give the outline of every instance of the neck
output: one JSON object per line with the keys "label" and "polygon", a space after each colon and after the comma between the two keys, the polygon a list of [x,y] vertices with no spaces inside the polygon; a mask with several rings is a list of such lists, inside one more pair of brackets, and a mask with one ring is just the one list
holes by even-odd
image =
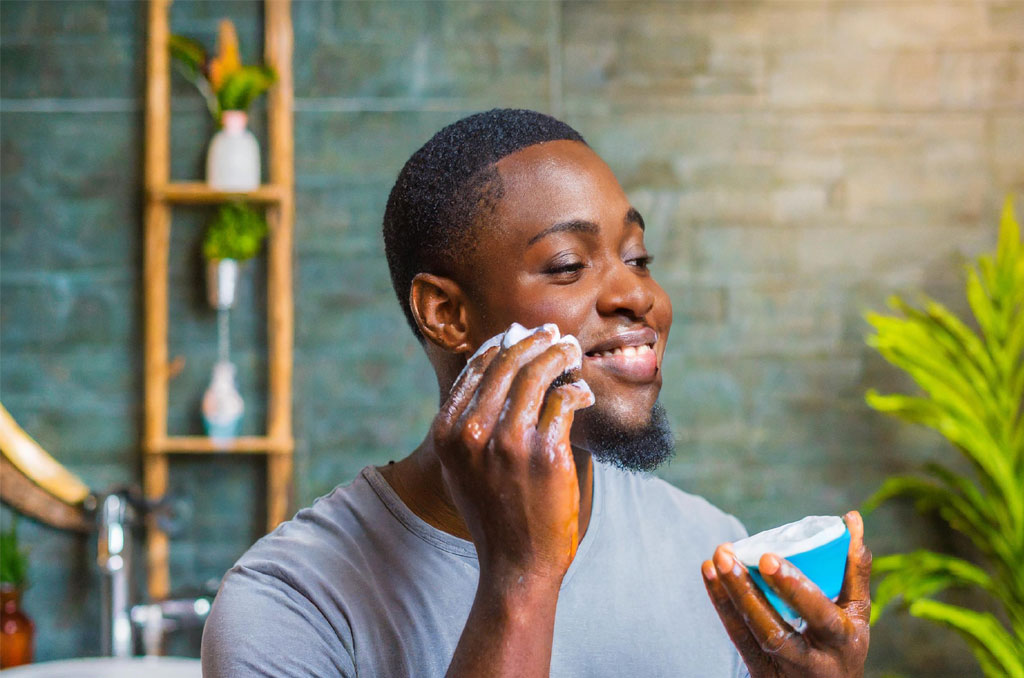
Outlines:
{"label": "neck", "polygon": [[[428,436],[410,455],[398,462],[379,468],[382,475],[406,506],[428,524],[442,531],[472,542],[472,537],[461,514],[453,501],[443,478],[441,464],[433,449],[432,442]],[[581,541],[585,534],[590,520],[593,498],[593,463],[589,452],[573,447],[573,451],[580,493],[579,534]]]}

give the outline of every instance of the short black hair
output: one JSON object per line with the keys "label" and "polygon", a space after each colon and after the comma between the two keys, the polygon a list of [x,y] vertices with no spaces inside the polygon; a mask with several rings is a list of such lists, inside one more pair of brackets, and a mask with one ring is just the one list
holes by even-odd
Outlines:
{"label": "short black hair", "polygon": [[570,140],[586,144],[582,136],[570,126],[546,114],[524,109],[495,109],[466,117],[443,128],[410,157],[399,174],[389,196],[383,222],[385,250],[394,289],[410,327],[420,341],[424,340],[411,311],[409,297],[412,280],[421,271],[452,277],[475,246],[474,228],[482,213],[496,205],[503,193],[500,178],[493,164],[510,154],[536,144],[555,140]]}

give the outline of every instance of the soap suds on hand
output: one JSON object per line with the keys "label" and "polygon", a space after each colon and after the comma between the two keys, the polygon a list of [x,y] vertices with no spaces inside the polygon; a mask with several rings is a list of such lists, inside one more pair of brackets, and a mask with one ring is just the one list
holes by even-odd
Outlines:
{"label": "soap suds on hand", "polygon": [[[453,384],[460,380],[471,362],[491,348],[499,345],[504,349],[508,349],[524,339],[542,330],[551,332],[556,343],[573,343],[579,350],[580,358],[570,367],[569,371],[578,370],[582,367],[582,350],[576,337],[572,335],[561,336],[557,325],[549,323],[528,330],[523,325],[514,322],[505,331],[494,336],[485,341],[469,358]],[[589,387],[582,379],[572,382],[586,388],[589,393]]]}

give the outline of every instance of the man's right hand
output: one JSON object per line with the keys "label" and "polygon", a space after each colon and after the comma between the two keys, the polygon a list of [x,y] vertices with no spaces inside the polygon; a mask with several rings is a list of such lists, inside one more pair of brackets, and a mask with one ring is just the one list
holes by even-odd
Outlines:
{"label": "man's right hand", "polygon": [[507,349],[498,345],[475,357],[459,377],[435,420],[432,431],[435,452],[442,463],[444,479],[474,541],[480,564],[480,581],[472,609],[449,670],[449,676],[488,675],[548,675],[555,609],[560,583],[575,554],[579,539],[579,486],[569,436],[575,410],[594,404],[589,389],[570,384],[548,391],[553,380],[582,360],[578,343],[556,341],[557,329],[545,326]]}
{"label": "man's right hand", "polygon": [[545,397],[552,382],[567,369],[579,364],[582,357],[577,343],[556,341],[558,329],[546,325],[510,347],[494,347],[473,359],[455,384],[433,425],[434,448],[442,464],[445,481],[471,533],[481,563],[481,576],[561,579],[571,562],[578,544],[579,488],[569,437],[575,410],[592,405],[593,397],[588,390],[571,384],[554,389]]}

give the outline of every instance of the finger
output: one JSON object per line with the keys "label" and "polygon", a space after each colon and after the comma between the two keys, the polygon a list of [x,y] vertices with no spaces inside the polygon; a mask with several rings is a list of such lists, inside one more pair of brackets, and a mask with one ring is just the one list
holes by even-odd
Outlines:
{"label": "finger", "polygon": [[522,367],[549,347],[553,342],[558,330],[555,325],[545,325],[511,346],[503,347],[487,368],[471,401],[464,411],[456,427],[460,431],[467,447],[481,449],[489,440],[507,397],[509,389],[515,376]]}
{"label": "finger", "polygon": [[858,511],[850,511],[844,518],[851,535],[843,586],[837,603],[852,615],[866,622],[870,615],[870,579],[872,563],[872,553],[863,542],[864,532],[863,519]]}
{"label": "finger", "polygon": [[807,622],[807,633],[826,644],[834,646],[842,645],[853,630],[852,624],[843,610],[835,605],[822,591],[790,562],[773,554],[763,554],[759,563],[760,574],[787,604]]}
{"label": "finger", "polygon": [[455,382],[439,412],[436,422],[436,432],[442,439],[447,439],[459,418],[470,402],[487,368],[500,351],[498,345],[493,345],[471,358]]}
{"label": "finger", "polygon": [[706,589],[720,619],[734,645],[749,668],[762,661],[763,653],[759,643],[733,604],[719,577],[712,561],[708,560],[702,564],[701,571]]}
{"label": "finger", "polygon": [[574,418],[574,411],[594,405],[594,395],[584,381],[578,381],[553,389],[547,398],[537,424],[539,443],[539,450],[546,452],[547,459],[564,467],[572,466],[574,462],[569,441],[569,434]]}
{"label": "finger", "polygon": [[785,621],[757,588],[745,568],[735,557],[728,544],[717,547],[713,561],[718,575],[731,601],[746,623],[762,650],[770,654],[793,660],[803,651],[803,637],[799,634]]}
{"label": "finger", "polygon": [[567,370],[579,367],[583,355],[577,341],[562,338],[521,369],[515,377],[499,422],[499,430],[504,434],[520,439],[529,431],[536,429],[541,408],[544,403],[546,393],[554,380]]}

